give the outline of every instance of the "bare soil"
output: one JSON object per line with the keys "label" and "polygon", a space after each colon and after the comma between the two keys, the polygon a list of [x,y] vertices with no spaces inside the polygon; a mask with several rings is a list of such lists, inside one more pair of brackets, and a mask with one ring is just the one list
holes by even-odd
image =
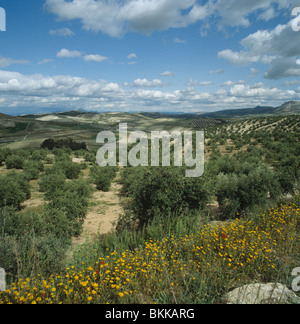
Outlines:
{"label": "bare soil", "polygon": [[91,242],[99,235],[107,234],[115,229],[115,224],[119,217],[124,211],[122,206],[120,194],[121,186],[118,182],[118,176],[113,182],[109,192],[97,191],[94,192],[93,196],[90,200],[90,204],[87,216],[83,226],[83,233],[79,237],[75,237],[72,241],[73,245],[83,244],[86,240],[87,236]]}

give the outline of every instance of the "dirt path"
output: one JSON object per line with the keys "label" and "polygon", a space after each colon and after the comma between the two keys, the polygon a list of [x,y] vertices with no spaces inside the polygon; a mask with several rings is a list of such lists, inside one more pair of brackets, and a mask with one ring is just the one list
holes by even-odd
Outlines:
{"label": "dirt path", "polygon": [[116,178],[113,182],[111,188],[109,192],[97,191],[94,192],[93,196],[90,200],[88,213],[83,227],[83,233],[78,237],[72,239],[73,245],[82,244],[86,241],[86,237],[88,234],[89,239],[92,240],[96,238],[98,234],[105,234],[109,232],[115,228],[112,223],[118,221],[119,215],[123,213],[123,209],[121,205],[120,196],[121,185],[118,183],[119,173],[118,173]]}

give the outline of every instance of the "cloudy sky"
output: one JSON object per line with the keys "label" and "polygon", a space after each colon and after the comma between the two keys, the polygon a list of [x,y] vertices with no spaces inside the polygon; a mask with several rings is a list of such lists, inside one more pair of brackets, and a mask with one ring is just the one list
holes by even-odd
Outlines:
{"label": "cloudy sky", "polygon": [[[289,100],[300,100],[300,31],[296,32],[295,27],[300,26],[300,10],[292,10],[300,5],[300,1],[282,0],[91,0],[0,0],[0,6],[6,11],[6,31],[0,31],[0,112],[10,114],[38,113],[78,109],[93,111],[124,111],[197,112],[236,108],[243,108],[265,105],[278,106]],[[0,15],[0,27],[4,19]]]}

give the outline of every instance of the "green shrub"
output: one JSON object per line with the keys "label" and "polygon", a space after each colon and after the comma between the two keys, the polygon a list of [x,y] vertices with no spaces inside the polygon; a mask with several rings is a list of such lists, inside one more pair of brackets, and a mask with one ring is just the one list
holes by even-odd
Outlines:
{"label": "green shrub", "polygon": [[65,177],[67,177],[69,179],[78,179],[79,176],[81,172],[81,168],[80,164],[74,163],[72,163],[69,159],[69,156],[66,157],[68,157],[66,160],[63,155],[63,158],[59,161],[54,163],[54,165],[49,169],[47,169],[46,174],[64,173]]}
{"label": "green shrub", "polygon": [[19,208],[21,203],[30,198],[30,187],[28,182],[24,175],[11,174],[4,177],[0,177],[0,207],[11,206],[15,208]]}
{"label": "green shrub", "polygon": [[235,218],[237,214],[249,210],[254,206],[266,203],[270,192],[274,193],[276,189],[276,181],[274,181],[275,174],[266,167],[260,166],[254,169],[247,165],[245,170],[250,169],[249,173],[242,173],[238,174],[234,173],[224,174],[223,173],[218,175],[216,181],[216,195],[223,218]]}
{"label": "green shrub", "polygon": [[97,190],[101,190],[107,192],[110,190],[111,184],[116,175],[117,169],[116,167],[109,167],[111,166],[103,167],[99,167],[95,165],[91,168],[90,172],[90,176],[91,180],[96,186]]}
{"label": "green shrub", "polygon": [[43,192],[47,194],[48,199],[51,198],[51,195],[55,194],[55,191],[64,187],[66,178],[64,173],[60,172],[55,173],[51,174],[46,174],[42,176],[39,182],[39,187],[41,192]]}
{"label": "green shrub", "polygon": [[40,172],[44,171],[44,166],[43,162],[35,160],[33,161],[29,161],[25,162],[23,169],[24,169],[24,174],[28,180],[34,180],[38,179]]}
{"label": "green shrub", "polygon": [[124,190],[131,199],[131,208],[141,225],[147,223],[158,215],[165,217],[170,214],[186,214],[193,210],[198,210],[204,207],[210,198],[209,187],[209,182],[201,178],[186,178],[184,168],[176,168],[164,167],[154,168],[137,168],[137,170],[130,168],[130,171],[125,171],[125,173],[131,172],[126,182],[124,175],[122,179]]}
{"label": "green shrub", "polygon": [[0,165],[1,167],[6,158],[5,155],[4,151],[0,150]]}
{"label": "green shrub", "polygon": [[80,164],[74,163],[70,163],[65,165],[65,173],[67,178],[70,179],[78,179],[79,176],[81,172],[81,168]]}
{"label": "green shrub", "polygon": [[51,212],[55,211],[59,211],[61,213],[65,213],[66,221],[66,225],[68,228],[70,233],[70,237],[75,236],[79,236],[82,232],[83,224],[86,217],[88,205],[88,201],[86,197],[81,197],[73,192],[68,190],[62,191],[56,191],[57,195],[56,198],[49,202],[48,206],[47,206],[46,210],[51,210]]}
{"label": "green shrub", "polygon": [[41,148],[46,148],[44,149],[52,150],[56,148],[62,148],[71,149],[72,151],[81,150],[86,150],[86,143],[79,143],[71,139],[57,139],[59,140],[51,139],[47,139],[42,143]]}
{"label": "green shrub", "polygon": [[9,169],[23,169],[24,161],[24,157],[17,155],[11,155],[5,160],[6,166]]}
{"label": "green shrub", "polygon": [[86,162],[88,162],[95,163],[96,161],[96,155],[88,152],[84,154],[84,158]]}

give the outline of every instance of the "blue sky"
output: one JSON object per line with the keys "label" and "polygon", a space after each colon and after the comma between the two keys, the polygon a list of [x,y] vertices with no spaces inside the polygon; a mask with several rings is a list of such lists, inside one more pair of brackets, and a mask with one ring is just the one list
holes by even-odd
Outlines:
{"label": "blue sky", "polygon": [[10,114],[38,113],[78,109],[90,111],[121,111],[200,112],[265,105],[277,106],[289,100],[300,100],[300,33],[292,29],[300,21],[299,16],[292,16],[293,8],[300,6],[300,2],[287,0],[144,0],[0,0],[0,6],[6,11],[6,31],[0,31],[0,112]]}

